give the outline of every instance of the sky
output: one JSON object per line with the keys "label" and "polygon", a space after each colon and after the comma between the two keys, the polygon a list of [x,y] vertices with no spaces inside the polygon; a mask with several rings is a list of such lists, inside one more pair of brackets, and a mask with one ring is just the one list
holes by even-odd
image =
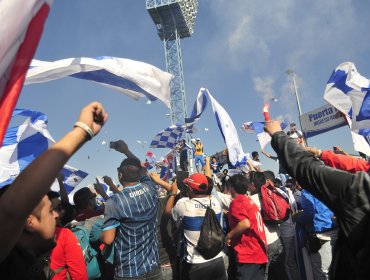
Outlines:
{"label": "sky", "polygon": [[[193,35],[181,41],[188,115],[191,110],[200,87],[206,87],[218,102],[227,110],[238,130],[245,121],[263,121],[262,107],[266,99],[277,98],[277,102],[271,103],[271,117],[289,116],[293,122],[299,123],[297,107],[291,80],[285,70],[292,69],[296,74],[299,94],[303,113],[324,105],[323,96],[327,80],[335,67],[346,61],[352,61],[363,76],[369,77],[370,43],[368,36],[370,1],[333,0],[320,1],[270,0],[260,1],[244,0],[199,0],[198,11]],[[45,83],[24,86],[17,107],[35,110],[45,113],[49,119],[48,129],[55,140],[59,139],[72,128],[78,117],[81,108],[95,100],[101,102],[109,114],[109,119],[101,133],[77,152],[67,163],[90,174],[81,184],[86,185],[94,181],[95,176],[110,176],[117,181],[116,169],[124,157],[101,143],[122,139],[126,141],[133,152],[143,160],[149,148],[140,146],[137,140],[150,142],[158,132],[170,125],[169,110],[160,100],[147,105],[145,99],[135,101],[120,93],[87,81],[70,78]],[[155,26],[146,10],[145,0],[88,0],[54,1],[35,59],[52,61],[72,57],[112,56],[145,62],[166,70],[163,44],[158,37]],[[210,155],[225,148],[210,105],[197,124],[198,132],[192,136],[202,138],[205,154]],[[355,154],[349,129],[344,127],[309,139],[307,144],[323,149],[330,149],[335,145]],[[260,149],[255,135],[239,131],[239,135],[244,151],[249,152]],[[263,169],[277,171],[277,163],[261,155]],[[152,149],[159,158],[166,153],[166,149]],[[271,147],[266,147],[268,153],[275,154]]]}

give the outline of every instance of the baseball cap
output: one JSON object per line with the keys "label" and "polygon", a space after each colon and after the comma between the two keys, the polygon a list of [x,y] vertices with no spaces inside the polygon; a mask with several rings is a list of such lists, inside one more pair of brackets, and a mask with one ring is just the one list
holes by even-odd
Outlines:
{"label": "baseball cap", "polygon": [[204,192],[208,190],[208,181],[205,175],[200,173],[195,173],[193,174],[187,178],[184,179],[183,182],[186,185],[190,187],[195,190],[199,191]]}
{"label": "baseball cap", "polygon": [[198,138],[197,137],[196,141],[200,141],[202,139]]}

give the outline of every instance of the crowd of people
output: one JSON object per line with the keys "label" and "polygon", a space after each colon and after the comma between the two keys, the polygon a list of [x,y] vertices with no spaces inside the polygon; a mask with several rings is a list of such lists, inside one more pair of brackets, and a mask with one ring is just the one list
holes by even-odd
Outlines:
{"label": "crowd of people", "polygon": [[[284,279],[293,280],[326,279],[368,279],[370,274],[370,182],[368,162],[345,155],[304,146],[303,136],[293,125],[288,135],[281,130],[280,123],[274,120],[267,122],[265,128],[272,138],[271,144],[277,155],[273,156],[262,150],[263,155],[279,162],[279,175],[263,169],[258,152],[253,152],[246,169],[235,170],[228,159],[227,149],[222,153],[226,158],[223,165],[216,157],[205,157],[203,144],[199,138],[192,142],[195,152],[196,172],[180,179],[180,173],[165,182],[156,172],[149,173],[142,162],[131,151],[123,140],[116,141],[114,150],[126,156],[116,170],[120,186],[115,185],[112,179],[105,175],[104,180],[114,194],[109,197],[100,183],[94,184],[95,192],[102,196],[105,202],[97,207],[96,194],[88,188],[82,188],[75,193],[73,199],[74,205],[70,205],[60,171],[72,155],[97,134],[108,119],[108,115],[100,103],[94,102],[83,108],[77,122],[72,130],[36,159],[9,185],[0,190],[0,271],[2,279],[197,279]],[[182,139],[179,151],[180,170],[187,173],[189,164],[188,151],[193,148]],[[56,177],[60,185],[60,192],[49,191]]]}

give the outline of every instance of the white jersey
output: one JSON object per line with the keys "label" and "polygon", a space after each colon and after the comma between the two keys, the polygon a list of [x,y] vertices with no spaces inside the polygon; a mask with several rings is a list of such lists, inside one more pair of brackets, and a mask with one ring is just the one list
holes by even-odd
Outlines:
{"label": "white jersey", "polygon": [[210,205],[210,200],[211,202],[212,208],[215,212],[219,222],[221,218],[221,208],[220,204],[216,198],[207,196],[207,197],[188,199],[190,198],[183,198],[179,200],[172,210],[172,214],[173,218],[179,225],[181,222],[184,230],[185,245],[186,247],[185,258],[186,262],[193,264],[200,263],[204,263],[210,261],[219,257],[224,256],[224,253],[221,251],[217,256],[212,259],[208,260],[204,259],[200,254],[195,248],[197,245],[199,239],[201,227],[205,216],[206,208],[202,204],[206,205]]}

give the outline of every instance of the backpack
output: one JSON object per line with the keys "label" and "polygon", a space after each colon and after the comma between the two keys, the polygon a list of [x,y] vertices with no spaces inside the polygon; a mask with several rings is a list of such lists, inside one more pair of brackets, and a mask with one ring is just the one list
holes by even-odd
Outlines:
{"label": "backpack", "polygon": [[91,247],[90,242],[90,234],[88,230],[84,225],[84,221],[79,223],[71,224],[70,229],[75,235],[77,238],[82,249],[83,254],[87,269],[88,277],[89,280],[92,279],[96,279],[102,276],[101,275],[98,259],[97,257],[98,253],[95,249]]}
{"label": "backpack", "polygon": [[260,199],[261,197],[261,203],[262,217],[265,223],[270,225],[277,224],[281,224],[289,218],[290,212],[290,206],[287,200],[280,194],[276,188],[268,184],[266,184],[261,187]]}
{"label": "backpack", "polygon": [[225,241],[225,236],[222,228],[213,209],[211,207],[211,199],[210,202],[210,206],[207,206],[197,200],[196,201],[205,207],[206,207],[206,211],[203,222],[201,228],[199,239],[196,247],[195,248],[202,256],[204,259],[208,260],[213,258],[219,254],[224,247]]}

